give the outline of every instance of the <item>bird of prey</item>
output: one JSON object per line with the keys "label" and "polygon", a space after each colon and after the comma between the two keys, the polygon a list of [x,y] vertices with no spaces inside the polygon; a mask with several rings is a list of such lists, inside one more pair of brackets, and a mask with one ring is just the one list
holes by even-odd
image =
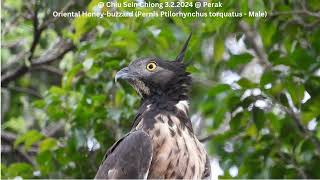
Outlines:
{"label": "bird of prey", "polygon": [[194,134],[191,122],[188,113],[189,109],[188,104],[188,94],[191,84],[191,78],[186,70],[187,64],[183,60],[191,35],[190,34],[182,49],[176,59],[172,61],[168,61],[155,57],[150,57],[138,59],[132,62],[129,66],[122,69],[115,75],[115,80],[122,79],[127,81],[137,92],[141,97],[141,105],[133,123],[131,131],[118,141],[108,150],[102,163],[95,177],[97,179],[192,179],[199,179],[210,178],[210,166],[208,157],[204,147],[198,140]]}

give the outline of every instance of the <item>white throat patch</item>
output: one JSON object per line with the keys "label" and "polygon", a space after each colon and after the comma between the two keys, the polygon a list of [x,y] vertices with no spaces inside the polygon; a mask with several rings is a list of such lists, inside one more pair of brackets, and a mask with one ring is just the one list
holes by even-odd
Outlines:
{"label": "white throat patch", "polygon": [[189,109],[189,106],[188,101],[184,100],[182,100],[178,102],[175,106],[180,110],[187,114]]}

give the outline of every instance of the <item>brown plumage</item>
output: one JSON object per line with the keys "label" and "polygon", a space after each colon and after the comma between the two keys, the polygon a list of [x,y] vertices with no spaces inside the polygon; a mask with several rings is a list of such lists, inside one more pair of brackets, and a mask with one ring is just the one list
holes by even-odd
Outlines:
{"label": "brown plumage", "polygon": [[191,34],[175,61],[165,61],[158,58],[147,58],[139,59],[133,62],[127,67],[118,72],[115,79],[123,79],[129,82],[142,98],[142,103],[134,121],[131,131],[125,136],[113,145],[108,151],[104,160],[97,173],[95,178],[100,179],[127,179],[138,178],[161,179],[201,179],[210,177],[210,170],[209,161],[205,150],[203,146],[194,135],[190,119],[188,115],[189,110],[188,101],[188,93],[191,83],[191,78],[185,70],[186,66],[183,62],[184,56]]}

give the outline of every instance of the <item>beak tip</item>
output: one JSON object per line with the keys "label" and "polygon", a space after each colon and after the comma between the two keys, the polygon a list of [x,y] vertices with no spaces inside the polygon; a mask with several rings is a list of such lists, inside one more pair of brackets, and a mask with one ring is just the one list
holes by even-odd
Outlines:
{"label": "beak tip", "polygon": [[128,68],[126,68],[128,67],[124,68],[117,72],[114,79],[115,79],[116,84],[120,78],[121,79],[122,79],[128,76]]}

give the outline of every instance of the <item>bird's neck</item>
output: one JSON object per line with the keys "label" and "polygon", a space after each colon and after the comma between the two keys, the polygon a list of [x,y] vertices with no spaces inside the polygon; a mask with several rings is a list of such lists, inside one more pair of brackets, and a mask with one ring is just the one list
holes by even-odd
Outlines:
{"label": "bird's neck", "polygon": [[142,119],[148,119],[144,122],[148,124],[156,123],[157,122],[152,120],[156,120],[155,116],[162,115],[173,115],[178,119],[179,119],[181,124],[182,124],[189,129],[189,131],[193,133],[193,130],[192,125],[190,119],[188,115],[189,111],[189,105],[187,100],[173,101],[165,101],[167,102],[156,101],[145,100],[142,104],[133,123],[132,128],[136,128],[136,126],[140,123]]}
{"label": "bird's neck", "polygon": [[141,106],[144,110],[147,107],[154,107],[161,110],[174,111],[180,111],[185,114],[186,117],[188,117],[189,109],[189,102],[187,99],[175,100],[171,100],[166,98],[162,99],[161,98],[151,99],[147,99],[143,101]]}
{"label": "bird's neck", "polygon": [[149,101],[157,103],[177,102],[182,101],[188,101],[189,98],[188,95],[190,89],[191,83],[191,78],[187,73],[180,76],[179,76],[175,78],[166,84],[165,87],[161,87],[154,85],[150,84],[149,89],[150,90],[149,94],[144,94],[142,97],[142,101]]}
{"label": "bird's neck", "polygon": [[162,105],[168,106],[173,105],[173,106],[179,103],[180,102],[188,102],[189,99],[187,95],[172,95],[172,96],[165,94],[158,94],[156,95],[155,95],[147,97],[143,97],[142,100],[142,104],[151,104],[157,106],[164,106]]}
{"label": "bird's neck", "polygon": [[148,119],[152,119],[151,115],[154,116],[158,115],[159,113],[174,114],[181,122],[183,124],[193,133],[192,125],[188,114],[189,110],[188,99],[189,101],[188,93],[190,89],[191,83],[191,77],[186,72],[184,75],[178,76],[170,82],[163,88],[149,84],[148,87],[150,91],[146,94],[141,93],[142,99],[141,105],[132,127],[136,126],[144,116],[148,116]]}

